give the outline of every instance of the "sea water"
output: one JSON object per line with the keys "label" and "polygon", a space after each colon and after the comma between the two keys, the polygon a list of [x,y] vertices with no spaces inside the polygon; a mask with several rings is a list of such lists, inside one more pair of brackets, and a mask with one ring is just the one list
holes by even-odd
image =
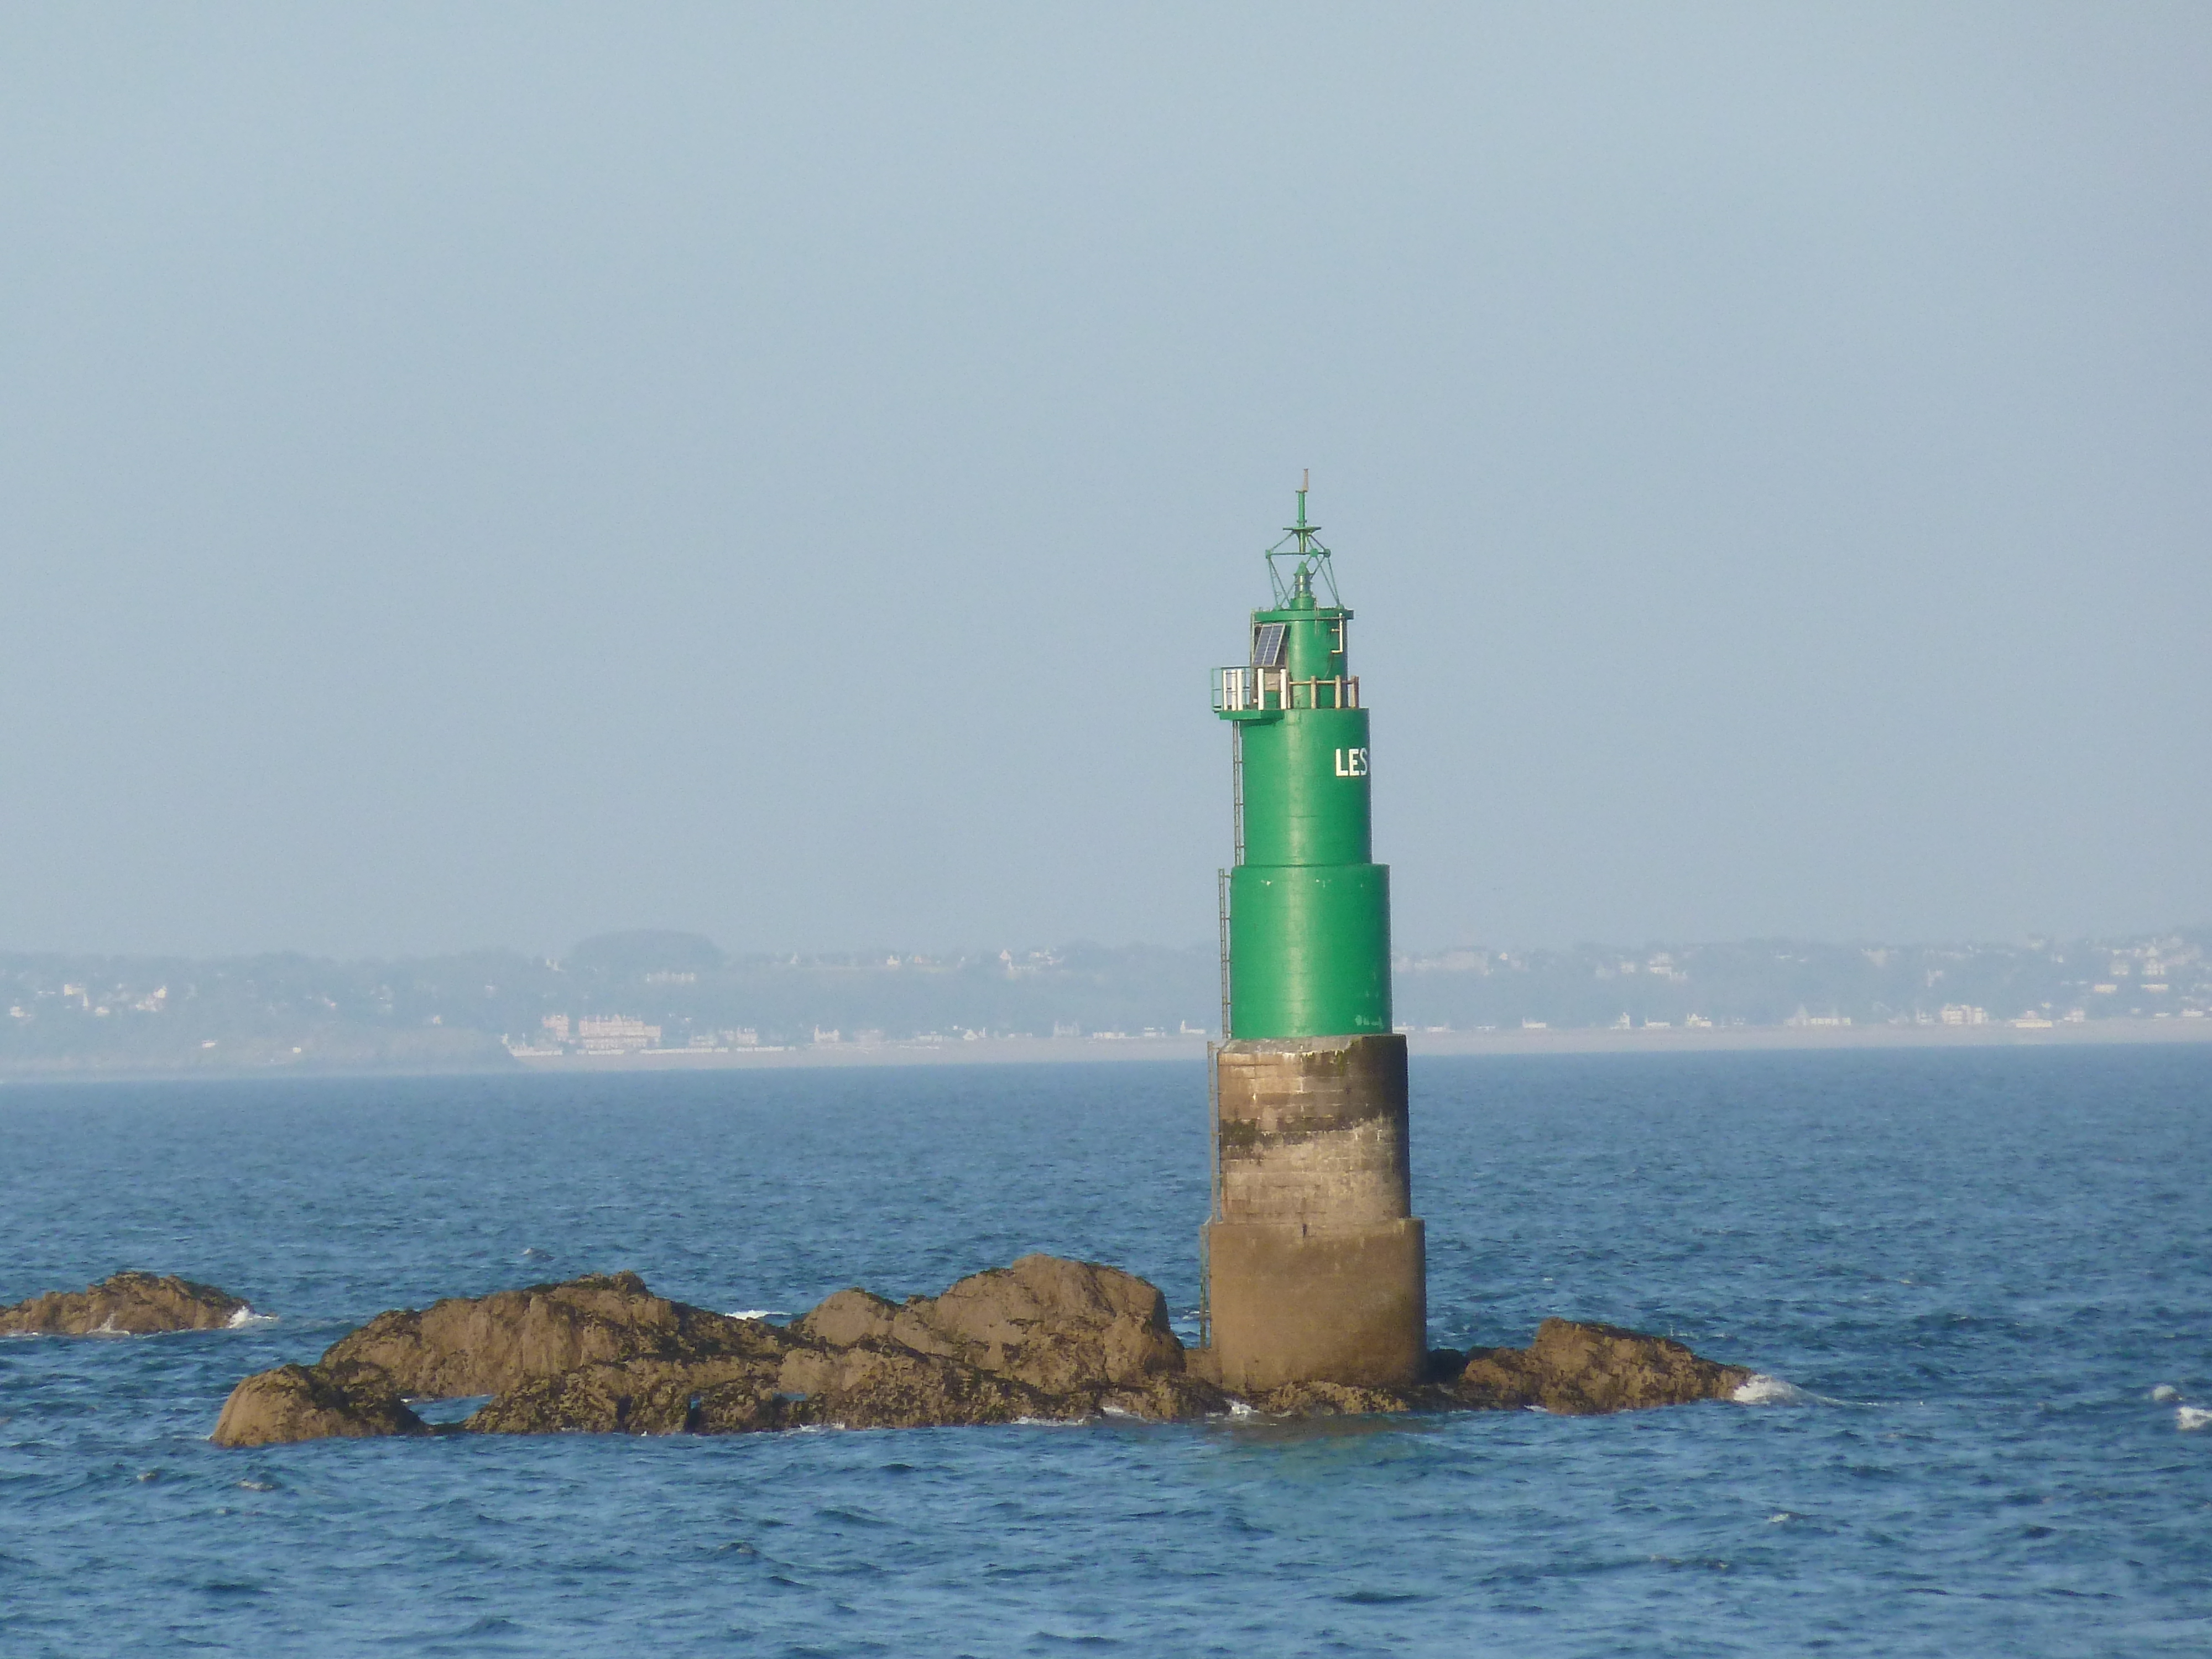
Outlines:
{"label": "sea water", "polygon": [[319,1350],[381,1309],[626,1267],[664,1294],[721,1310],[799,1310],[852,1283],[902,1297],[1036,1249],[1111,1261],[1155,1280],[1183,1320],[1194,1307],[1206,1146],[1200,1067],[1171,1064],[46,1086],[0,1088],[0,1304],[134,1267],[184,1273],[245,1296],[275,1322],[165,1337],[0,1340],[0,1652],[16,1656],[205,1652],[278,1655],[1466,1654],[2203,1655],[2212,1639],[2212,1046],[2094,1050],[1436,1060],[1413,1068],[1414,1195],[1427,1226],[1436,1343],[1522,1343],[1546,1314],[1628,1323],[1771,1376],[1759,1399],[1580,1420],[1524,1411],[1420,1418],[787,1433],[723,1438],[583,1437],[340,1442],[226,1452],[205,1438],[238,1377]]}

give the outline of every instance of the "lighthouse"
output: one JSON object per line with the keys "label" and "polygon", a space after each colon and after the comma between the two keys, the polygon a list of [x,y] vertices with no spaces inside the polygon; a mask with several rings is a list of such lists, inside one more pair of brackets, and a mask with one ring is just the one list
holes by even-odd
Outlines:
{"label": "lighthouse", "polygon": [[1370,719],[1348,651],[1352,612],[1340,601],[1330,552],[1307,517],[1307,489],[1301,483],[1295,523],[1266,555],[1272,603],[1251,613],[1247,661],[1214,671],[1212,709],[1231,731],[1235,859],[1223,882],[1223,1033],[1210,1054],[1213,1166],[1211,1212],[1203,1232],[1210,1345],[1224,1386],[1252,1392],[1310,1380],[1377,1387],[1418,1381],[1426,1353],[1424,1225],[1411,1212],[1406,1042],[1392,1030],[1389,868],[1372,860]]}

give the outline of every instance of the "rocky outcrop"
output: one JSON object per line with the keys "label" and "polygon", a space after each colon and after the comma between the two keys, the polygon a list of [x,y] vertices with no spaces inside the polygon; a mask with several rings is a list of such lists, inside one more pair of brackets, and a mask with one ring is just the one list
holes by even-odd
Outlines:
{"label": "rocky outcrop", "polygon": [[372,1373],[364,1376],[294,1364],[250,1376],[236,1386],[224,1406],[212,1437],[218,1445],[242,1448],[330,1437],[364,1437],[428,1434],[429,1430],[389,1387],[388,1380]]}
{"label": "rocky outcrop", "polygon": [[[730,1432],[803,1426],[899,1427],[1079,1419],[1109,1412],[1165,1420],[1224,1412],[1221,1391],[1183,1374],[1184,1355],[1157,1287],[1112,1267],[1037,1255],[960,1280],[939,1296],[894,1303],[858,1288],[837,1292],[784,1329],[676,1307],[691,1350],[681,1354],[638,1352],[538,1376],[502,1394],[469,1419],[466,1427],[480,1431]],[[373,1350],[340,1344],[352,1357],[368,1358]]]}
{"label": "rocky outcrop", "polygon": [[[245,1380],[227,1404],[214,1436],[219,1444],[242,1445],[327,1434],[421,1431],[403,1400],[493,1395],[461,1427],[474,1432],[734,1432],[805,1425],[913,1426],[1085,1419],[1109,1412],[1167,1420],[1226,1411],[1221,1391],[1184,1372],[1184,1354],[1156,1287],[1111,1267],[1037,1255],[961,1280],[941,1295],[896,1304],[860,1290],[840,1291],[785,1329],[658,1298],[634,1273],[599,1276],[384,1314],[331,1346],[315,1367],[289,1366]],[[416,1426],[375,1429],[391,1406]]]}
{"label": "rocky outcrop", "polygon": [[465,1427],[481,1432],[550,1432],[715,1433],[802,1426],[906,1427],[1006,1423],[1024,1418],[1079,1418],[1091,1414],[1090,1401],[1044,1395],[1018,1382],[890,1344],[866,1341],[830,1351],[794,1343],[781,1360],[641,1361],[596,1365],[526,1384],[491,1401],[468,1419]]}
{"label": "rocky outcrop", "polygon": [[[1174,1422],[1249,1408],[1290,1417],[1538,1406],[1574,1414],[1724,1397],[1751,1374],[1701,1359],[1678,1343],[1603,1326],[1546,1321],[1529,1348],[1432,1352],[1429,1382],[1401,1390],[1298,1382],[1248,1401],[1231,1401],[1174,1337],[1161,1293],[1146,1281],[1101,1265],[1036,1255],[959,1281],[939,1296],[895,1303],[859,1289],[839,1291],[784,1328],[658,1298],[633,1273],[599,1276],[384,1314],[331,1346],[316,1366],[289,1365],[244,1380],[226,1404],[214,1437],[218,1444],[243,1446],[336,1436],[467,1432],[733,1433],[807,1426],[913,1427],[1127,1416]],[[407,1399],[494,1396],[456,1429],[431,1431],[408,1408]]]}
{"label": "rocky outcrop", "polygon": [[1400,1414],[1419,1410],[1449,1410],[1459,1403],[1444,1391],[1432,1389],[1402,1389],[1350,1385],[1322,1381],[1302,1381],[1287,1383],[1252,1396],[1247,1403],[1261,1414],[1280,1417],[1319,1417],[1376,1414]]}
{"label": "rocky outcrop", "polygon": [[1475,1349],[1450,1389],[1467,1406],[1482,1408],[1540,1407],[1561,1414],[1593,1414],[1727,1398],[1753,1376],[1751,1370],[1704,1359],[1679,1342],[1607,1325],[1553,1319],[1543,1321],[1528,1348]]}
{"label": "rocky outcrop", "polygon": [[0,1310],[0,1334],[145,1334],[225,1328],[252,1311],[247,1303],[216,1287],[173,1276],[160,1277],[143,1272],[125,1271],[79,1291],[48,1292]]}
{"label": "rocky outcrop", "polygon": [[1146,1378],[1185,1370],[1183,1348],[1170,1329],[1164,1297],[1148,1282],[1111,1267],[1033,1254],[1005,1268],[982,1272],[958,1281],[939,1297],[893,1304],[860,1289],[837,1292],[793,1325],[792,1334],[837,1348],[870,1340],[951,1359],[1050,1395],[1115,1387],[1143,1387]]}
{"label": "rocky outcrop", "polygon": [[381,1371],[410,1398],[447,1398],[501,1394],[522,1384],[597,1364],[646,1359],[675,1363],[750,1352],[772,1328],[656,1297],[635,1274],[625,1272],[469,1298],[446,1298],[421,1311],[402,1310],[383,1313],[325,1352],[322,1364]]}

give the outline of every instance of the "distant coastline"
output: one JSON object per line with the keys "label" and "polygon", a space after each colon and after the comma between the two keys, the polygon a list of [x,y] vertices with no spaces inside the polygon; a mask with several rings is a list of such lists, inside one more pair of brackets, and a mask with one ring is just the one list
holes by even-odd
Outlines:
{"label": "distant coastline", "polygon": [[[2009,1023],[1965,1026],[1886,1025],[1835,1027],[1741,1026],[1711,1029],[1517,1028],[1487,1031],[1417,1031],[1406,1033],[1413,1056],[1701,1053],[1830,1049],[2039,1048],[2212,1042],[2212,1019],[2118,1018],[2021,1030]],[[795,1067],[1018,1063],[1106,1063],[1203,1060],[1207,1043],[1201,1037],[1054,1038],[1010,1036],[935,1043],[915,1042],[848,1042],[763,1050],[646,1050],[617,1054],[520,1056],[516,1063],[526,1070],[567,1073],[617,1071],[750,1071]]]}
{"label": "distant coastline", "polygon": [[[647,1049],[601,1054],[495,1054],[460,1061],[361,1066],[294,1061],[240,1066],[143,1067],[91,1056],[0,1071],[0,1088],[58,1082],[149,1082],[292,1077],[757,1072],[792,1069],[1203,1061],[1206,1039],[1191,1036],[1054,1038],[1015,1036],[933,1042],[914,1041],[858,1042],[731,1049]],[[2212,1043],[2212,1019],[2119,1018],[2023,1030],[2008,1023],[1972,1026],[1730,1027],[1711,1029],[1519,1028],[1486,1031],[1417,1031],[1406,1034],[1413,1057],[1701,1054],[1832,1050],[2015,1050]]]}
{"label": "distant coastline", "polygon": [[[0,953],[0,1080],[295,1075],[404,1075],[1197,1060],[1222,1018],[1222,983],[1215,949],[1072,945],[1042,951],[737,957],[696,935],[647,932],[586,939],[560,961],[499,951],[406,960],[340,962],[291,955],[208,960]],[[1905,946],[1790,941],[1402,954],[1393,961],[1395,1016],[1417,1054],[1661,1054],[1783,1049],[2014,1048],[2212,1040],[2212,927],[2101,940]]]}

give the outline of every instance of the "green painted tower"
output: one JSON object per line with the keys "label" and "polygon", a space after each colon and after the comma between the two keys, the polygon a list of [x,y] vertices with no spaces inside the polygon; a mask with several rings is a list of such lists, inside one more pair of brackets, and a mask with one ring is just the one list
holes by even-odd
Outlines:
{"label": "green painted tower", "polygon": [[1370,719],[1349,660],[1350,622],[1301,484],[1295,522],[1267,555],[1273,603],[1251,613],[1248,661],[1214,672],[1213,711],[1232,728],[1237,857],[1224,889],[1224,1037],[1212,1054],[1213,1206],[1205,1231],[1210,1359],[1225,1385],[1255,1391],[1308,1380],[1382,1385],[1416,1380],[1426,1352],[1423,1224],[1411,1214],[1405,1044],[1391,1026],[1389,870],[1372,860]]}
{"label": "green painted tower", "polygon": [[1358,678],[1348,670],[1348,632],[1353,613],[1339,601],[1328,550],[1307,520],[1306,489],[1298,489],[1297,522],[1267,556],[1274,605],[1252,613],[1250,662],[1216,672],[1216,713],[1236,726],[1239,848],[1231,881],[1231,1033],[1241,1039],[1387,1033],[1391,1030],[1388,868],[1371,861],[1369,711],[1360,706]]}

